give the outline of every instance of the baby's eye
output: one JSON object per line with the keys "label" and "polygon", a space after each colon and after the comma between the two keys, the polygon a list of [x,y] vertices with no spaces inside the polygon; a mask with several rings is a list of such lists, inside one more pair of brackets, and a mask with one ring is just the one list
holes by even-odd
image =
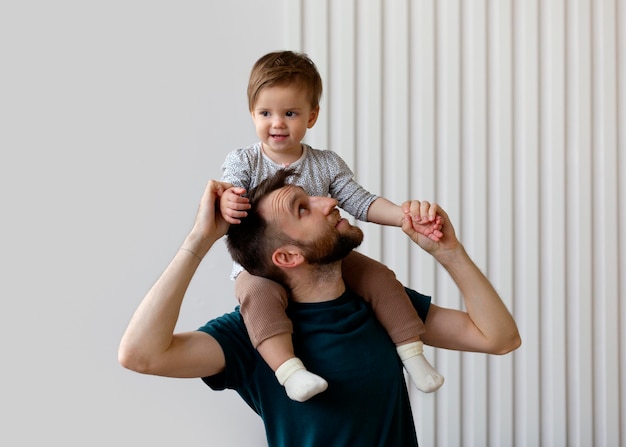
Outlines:
{"label": "baby's eye", "polygon": [[292,111],[288,111],[287,113],[286,111],[286,116],[289,117],[293,117],[297,116],[297,113]]}
{"label": "baby's eye", "polygon": [[259,116],[260,115],[264,117],[268,117],[270,115],[268,111],[263,111],[259,112]]}

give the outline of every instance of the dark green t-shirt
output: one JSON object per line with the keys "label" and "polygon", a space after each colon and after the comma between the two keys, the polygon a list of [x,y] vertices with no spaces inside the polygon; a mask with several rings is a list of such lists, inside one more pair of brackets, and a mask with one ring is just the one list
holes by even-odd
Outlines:
{"label": "dark green t-shirt", "polygon": [[[309,370],[325,378],[329,384],[328,389],[305,402],[296,402],[289,399],[273,373],[250,343],[242,318],[238,310],[211,321],[199,329],[213,336],[220,344],[225,354],[226,366],[224,373],[202,379],[214,390],[234,389],[263,420],[269,447],[344,447],[392,446],[402,447],[417,446],[417,440],[402,367],[393,343],[375,317],[368,304],[349,291],[335,300],[319,303],[290,303],[287,312],[294,325],[293,337],[295,352]],[[431,298],[406,289],[420,316],[425,322]]]}

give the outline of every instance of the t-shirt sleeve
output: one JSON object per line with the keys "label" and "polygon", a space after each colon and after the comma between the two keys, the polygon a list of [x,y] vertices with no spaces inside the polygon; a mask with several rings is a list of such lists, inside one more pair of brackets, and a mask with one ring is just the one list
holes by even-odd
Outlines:
{"label": "t-shirt sleeve", "polygon": [[431,297],[422,294],[418,292],[411,289],[404,287],[407,293],[421,320],[425,323],[427,317],[431,302]]}
{"label": "t-shirt sleeve", "polygon": [[225,367],[224,371],[215,375],[201,378],[213,390],[233,389],[239,387],[249,375],[248,370],[250,366],[254,364],[253,359],[255,351],[251,343],[244,323],[240,313],[237,310],[233,312],[212,320],[208,322],[197,330],[207,333],[215,338],[222,348],[225,358]]}

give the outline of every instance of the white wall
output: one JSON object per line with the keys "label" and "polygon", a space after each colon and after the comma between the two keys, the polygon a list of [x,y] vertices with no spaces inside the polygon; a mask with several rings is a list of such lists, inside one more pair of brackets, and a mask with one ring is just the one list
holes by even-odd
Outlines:
{"label": "white wall", "polygon": [[[338,151],[353,167],[363,185],[396,201],[420,197],[441,202],[453,218],[468,250],[493,280],[517,318],[525,345],[513,355],[494,357],[429,350],[429,356],[446,376],[446,385],[434,395],[412,394],[421,445],[617,446],[625,443],[626,308],[624,294],[626,226],[625,153],[626,6],[619,0],[537,1],[488,0],[402,1],[232,0],[228,2],[126,2],[3,2],[0,7],[0,192],[2,201],[0,335],[4,341],[0,406],[4,421],[0,436],[1,445],[24,446],[43,440],[70,446],[209,444],[241,446],[265,446],[260,420],[231,392],[213,393],[198,380],[178,380],[141,376],[122,369],[116,359],[117,343],[136,305],[170,259],[189,228],[206,179],[217,177],[226,152],[256,140],[246,107],[245,88],[249,68],[260,55],[279,48],[303,49],[316,60],[325,82],[322,116],[307,138],[313,145]],[[447,278],[396,230],[367,226],[363,251],[388,263],[409,285],[434,296],[437,304],[459,307],[460,300]],[[192,329],[234,307],[228,257],[221,244],[203,263],[182,311],[180,329]]]}
{"label": "white wall", "polygon": [[[213,393],[199,380],[174,380],[142,376],[123,369],[117,362],[118,341],[136,305],[169,261],[191,225],[206,180],[220,177],[220,165],[228,151],[257,140],[247,110],[245,91],[250,67],[262,53],[285,47],[283,0],[257,2],[252,0],[155,2],[129,0],[99,2],[63,1],[1,2],[0,7],[0,178],[2,199],[0,332],[3,346],[0,397],[1,418],[0,445],[13,446],[51,445],[76,446],[266,445],[260,421],[232,392]],[[227,252],[221,247],[204,262],[181,315],[180,329],[194,329],[209,319],[235,307]]]}

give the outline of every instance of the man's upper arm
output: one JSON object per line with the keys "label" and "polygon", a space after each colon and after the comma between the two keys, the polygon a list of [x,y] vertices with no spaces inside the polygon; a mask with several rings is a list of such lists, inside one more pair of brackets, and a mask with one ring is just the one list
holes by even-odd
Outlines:
{"label": "man's upper arm", "polygon": [[182,378],[198,378],[213,375],[223,371],[225,364],[225,360],[223,351],[216,339],[209,334],[199,331],[191,331],[175,334],[173,337],[171,346],[163,356],[153,367],[156,371],[157,375]]}
{"label": "man's upper arm", "polygon": [[425,324],[426,331],[421,337],[424,343],[436,347],[454,350],[477,352],[486,352],[487,348],[487,340],[474,324],[467,313],[459,310],[444,308],[431,304]]}
{"label": "man's upper arm", "polygon": [[490,352],[486,337],[480,331],[466,312],[458,310],[439,307],[431,303],[431,298],[407,287],[405,289],[425,326],[425,333],[421,335],[422,342],[435,347],[455,350],[481,352]]}

